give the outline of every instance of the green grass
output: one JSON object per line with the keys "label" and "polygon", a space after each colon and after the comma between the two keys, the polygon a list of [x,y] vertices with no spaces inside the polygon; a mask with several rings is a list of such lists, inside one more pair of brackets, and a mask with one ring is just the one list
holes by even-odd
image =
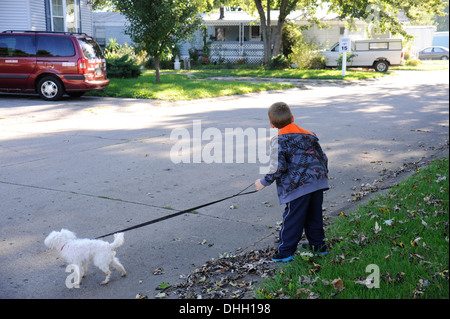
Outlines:
{"label": "green grass", "polygon": [[405,65],[396,67],[391,67],[390,70],[403,70],[422,71],[429,71],[444,70],[448,70],[449,68],[449,61],[447,60],[421,60],[419,65],[415,66],[409,66]]}
{"label": "green grass", "polygon": [[[255,291],[256,298],[267,298],[374,299],[399,299],[419,298],[426,299],[449,298],[449,192],[448,188],[449,172],[449,163],[448,158],[435,160],[429,167],[421,169],[412,176],[391,189],[389,193],[371,200],[351,213],[345,212],[335,219],[326,231],[329,254],[325,256],[309,256],[305,253],[296,255],[293,261],[280,267],[274,277],[261,283]],[[368,288],[364,283],[368,276],[376,275],[375,268],[365,268],[374,264],[379,270],[379,287]],[[337,279],[342,279],[343,289],[339,288]]]}
{"label": "green grass", "polygon": [[140,77],[131,79],[123,79],[111,78],[108,88],[103,91],[92,91],[87,94],[96,96],[119,97],[153,99],[174,101],[177,100],[188,100],[233,95],[244,94],[254,92],[292,88],[295,87],[291,84],[273,83],[252,83],[233,81],[207,81],[188,78],[186,74],[165,71],[161,75],[161,83],[156,83],[154,71],[146,71]]}
{"label": "green grass", "polygon": [[[111,78],[108,88],[103,91],[92,91],[87,93],[87,95],[96,96],[153,99],[174,101],[181,100],[189,100],[234,95],[273,90],[281,90],[294,87],[294,85],[288,83],[262,82],[251,83],[243,81],[208,81],[207,78],[215,76],[234,77],[254,77],[277,78],[304,79],[343,79],[340,70],[267,70],[260,68],[259,69],[211,70],[213,69],[185,70],[180,71],[166,70],[162,71],[161,76],[161,83],[156,83],[155,76],[155,71],[150,70],[143,73],[140,77],[132,79],[123,79]],[[386,74],[375,72],[353,71],[348,71],[344,80],[358,80],[386,76]]]}
{"label": "green grass", "polygon": [[192,73],[197,77],[202,78],[217,76],[250,77],[273,78],[304,79],[328,79],[351,80],[359,80],[375,78],[386,76],[389,74],[370,71],[346,71],[346,76],[342,78],[342,71],[329,69],[311,70],[290,69],[282,70],[268,70],[261,68],[256,69],[238,69],[228,70],[224,69],[218,70],[203,69],[186,71]]}

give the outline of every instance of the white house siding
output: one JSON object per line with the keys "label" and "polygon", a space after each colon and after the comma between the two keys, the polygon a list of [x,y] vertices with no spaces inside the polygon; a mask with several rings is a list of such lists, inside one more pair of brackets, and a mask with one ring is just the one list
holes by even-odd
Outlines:
{"label": "white house siding", "polygon": [[192,48],[196,48],[194,49],[201,50],[203,47],[203,31],[195,31],[193,36],[192,38],[181,43],[180,44],[180,58],[183,59],[189,58],[189,50]]}
{"label": "white house siding", "polygon": [[[0,0],[0,32],[7,30],[19,30],[48,31],[46,25],[45,6],[46,0],[16,0],[12,1],[6,0]],[[76,0],[76,3],[80,3],[80,9],[78,19],[81,17],[81,31],[90,35],[93,33],[92,18],[92,6],[87,4],[88,0]]]}
{"label": "white house siding", "polygon": [[31,23],[30,29],[29,27],[28,30],[37,31],[45,31],[46,29],[45,14],[45,5],[44,1],[40,0],[30,0],[29,3],[28,11],[29,13],[28,17]]}
{"label": "white house siding", "polygon": [[118,12],[93,12],[93,35],[96,39],[99,44],[103,46],[107,44],[111,38],[116,40],[117,43],[122,45],[126,43],[129,44],[134,44],[129,35],[125,34],[125,29],[127,21],[125,16]]}
{"label": "white house siding", "polygon": [[29,30],[31,27],[27,12],[28,12],[27,8],[29,4],[30,0],[22,0],[10,1],[0,0],[0,32],[6,30]]}
{"label": "white house siding", "polygon": [[415,37],[412,43],[411,51],[415,55],[421,50],[427,47],[432,46],[434,33],[436,30],[436,26],[405,26],[404,29],[408,34]]}
{"label": "white house siding", "polygon": [[93,22],[92,9],[92,5],[88,4],[87,5],[88,0],[80,0],[81,21],[80,26],[81,24],[81,32],[85,33],[89,35],[94,36],[93,33]]}
{"label": "white house siding", "polygon": [[[323,48],[327,48],[339,41],[339,38],[343,36],[343,31],[345,27],[345,21],[339,20],[329,20],[323,22],[327,23],[331,27],[325,28],[320,29],[315,25],[308,29],[301,32],[304,34],[306,40],[313,42]],[[356,29],[348,32],[348,36],[354,39],[363,39],[366,37],[365,26],[364,22],[357,22]],[[299,24],[305,24],[305,21]]]}

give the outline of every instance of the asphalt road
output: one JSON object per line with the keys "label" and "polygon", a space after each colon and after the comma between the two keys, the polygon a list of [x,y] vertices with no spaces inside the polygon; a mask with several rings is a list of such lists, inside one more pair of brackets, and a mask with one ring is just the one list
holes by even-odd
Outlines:
{"label": "asphalt road", "polygon": [[[200,209],[196,214],[187,214],[125,233],[125,244],[117,250],[117,255],[129,274],[123,279],[114,269],[111,282],[105,287],[98,284],[105,276],[92,265],[80,288],[67,289],[66,284],[66,264],[42,243],[51,230],[70,229],[82,238],[92,238],[172,213],[171,209],[182,210],[237,193],[260,177],[261,162],[252,163],[252,154],[248,153],[243,163],[226,162],[225,130],[238,128],[251,133],[268,127],[267,109],[273,102],[284,101],[290,105],[298,125],[317,134],[329,159],[331,189],[325,195],[324,214],[331,216],[352,208],[363,183],[383,189],[407,175],[407,171],[437,156],[448,154],[449,113],[449,70],[424,72],[404,71],[395,76],[343,85],[311,81],[305,83],[308,88],[175,103],[144,100],[85,97],[50,103],[39,100],[37,96],[0,94],[0,298],[134,298],[138,292],[151,298],[159,292],[155,290],[163,281],[175,285],[194,268],[208,260],[227,253],[236,253],[275,245],[276,223],[280,220],[284,208],[278,204],[275,186]],[[189,163],[174,163],[170,155],[179,140],[171,139],[174,129],[182,129],[193,140],[186,145]],[[196,164],[199,148],[219,151],[212,142],[223,143],[224,148],[220,163],[209,163],[208,151]],[[257,133],[256,138],[263,145],[269,138]],[[201,128],[193,128],[194,121],[201,120]],[[203,140],[196,139],[196,129],[203,134]]]}

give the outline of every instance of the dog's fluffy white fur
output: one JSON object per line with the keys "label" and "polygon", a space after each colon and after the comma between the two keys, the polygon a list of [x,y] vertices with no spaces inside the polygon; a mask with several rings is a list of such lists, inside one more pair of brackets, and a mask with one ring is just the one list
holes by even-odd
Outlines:
{"label": "dog's fluffy white fur", "polygon": [[118,233],[114,234],[114,241],[111,243],[101,240],[95,239],[78,239],[74,233],[66,229],[61,229],[61,231],[52,231],[45,239],[44,244],[51,249],[55,249],[66,262],[70,264],[74,264],[78,266],[80,271],[80,276],[78,276],[78,280],[75,284],[81,284],[81,278],[85,276],[87,272],[88,263],[92,260],[95,266],[96,266],[106,274],[106,278],[101,284],[106,284],[110,281],[111,273],[109,266],[111,265],[119,271],[122,277],[127,275],[123,266],[115,255],[116,254],[115,249],[124,243],[124,233]]}

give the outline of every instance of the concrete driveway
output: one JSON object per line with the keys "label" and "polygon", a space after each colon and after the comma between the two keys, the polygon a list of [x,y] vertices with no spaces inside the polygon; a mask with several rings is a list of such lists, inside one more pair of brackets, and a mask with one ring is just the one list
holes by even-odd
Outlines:
{"label": "concrete driveway", "polygon": [[284,208],[278,204],[275,185],[258,193],[235,198],[198,210],[198,214],[187,214],[125,233],[125,244],[117,250],[117,255],[127,270],[128,276],[122,279],[114,269],[111,282],[106,286],[99,285],[105,276],[92,265],[80,288],[66,289],[66,264],[43,244],[45,237],[53,230],[68,228],[83,238],[92,238],[172,213],[171,209],[182,210],[237,193],[258,179],[260,163],[174,163],[169,154],[177,141],[169,139],[173,130],[184,128],[193,135],[193,120],[201,120],[202,129],[215,128],[222,132],[229,128],[268,128],[267,109],[274,102],[285,101],[292,107],[297,124],[317,134],[328,157],[332,189],[327,192],[324,205],[326,215],[332,216],[349,209],[364,195],[360,185],[369,183],[373,190],[386,188],[403,176],[408,169],[424,163],[433,157],[448,154],[449,113],[449,70],[428,72],[399,72],[396,76],[344,85],[308,82],[309,90],[299,89],[195,101],[171,103],[145,100],[84,97],[51,103],[41,101],[35,96],[0,95],[0,298],[135,298],[137,293],[153,297],[159,292],[155,290],[163,281],[175,285],[195,267],[226,252],[233,253],[274,246],[275,228]]}

